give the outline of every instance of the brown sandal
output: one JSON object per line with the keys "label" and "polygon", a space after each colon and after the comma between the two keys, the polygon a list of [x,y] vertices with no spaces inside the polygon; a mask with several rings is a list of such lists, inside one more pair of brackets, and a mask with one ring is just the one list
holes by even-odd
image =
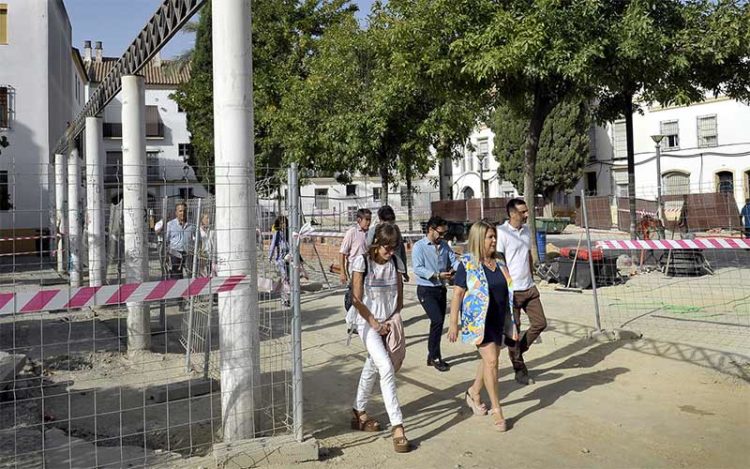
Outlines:
{"label": "brown sandal", "polygon": [[[353,415],[351,422],[351,428],[355,430],[363,431],[368,432],[376,432],[380,431],[380,424],[375,420],[368,417],[367,416],[365,411],[360,412],[355,409],[352,409]],[[365,419],[362,419],[362,416],[365,416]]]}
{"label": "brown sandal", "polygon": [[[397,453],[407,453],[411,451],[411,447],[409,441],[405,436],[399,437],[393,436],[393,441],[394,451]],[[400,427],[403,431],[403,425],[397,425],[392,428],[392,434],[396,435],[395,434],[395,430]]]}

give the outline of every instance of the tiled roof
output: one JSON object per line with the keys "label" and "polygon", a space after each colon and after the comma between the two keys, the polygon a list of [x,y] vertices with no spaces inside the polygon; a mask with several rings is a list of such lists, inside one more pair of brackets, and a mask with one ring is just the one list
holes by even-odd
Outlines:
{"label": "tiled roof", "polygon": [[[153,85],[176,86],[188,81],[190,77],[190,63],[183,65],[178,65],[173,61],[161,59],[161,66],[156,66],[153,60],[142,69],[139,74],[144,76],[146,85]],[[112,67],[116,64],[119,59],[111,57],[103,57],[101,62],[97,62],[94,58],[86,64],[86,71],[90,80],[97,83],[101,82]]]}

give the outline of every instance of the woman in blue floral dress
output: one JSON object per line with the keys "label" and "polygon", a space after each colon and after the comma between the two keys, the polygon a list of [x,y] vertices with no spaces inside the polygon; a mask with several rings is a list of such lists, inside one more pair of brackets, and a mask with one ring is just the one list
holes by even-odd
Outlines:
{"label": "woman in blue floral dress", "polygon": [[494,427],[500,432],[506,431],[506,424],[499,401],[498,380],[497,381],[499,351],[504,344],[506,335],[513,340],[517,340],[517,332],[513,323],[512,304],[512,282],[504,261],[499,258],[496,249],[496,227],[482,220],[472,226],[469,233],[468,253],[462,256],[460,265],[455,276],[448,337],[451,342],[455,342],[460,334],[462,342],[476,345],[482,359],[478,366],[475,380],[464,396],[475,415],[487,415],[487,409],[480,399],[481,389],[486,387],[491,406],[489,412],[493,419]]}

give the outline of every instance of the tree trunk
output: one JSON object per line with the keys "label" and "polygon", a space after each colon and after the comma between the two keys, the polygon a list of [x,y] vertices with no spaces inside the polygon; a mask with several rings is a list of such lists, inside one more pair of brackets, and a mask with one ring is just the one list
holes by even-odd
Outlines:
{"label": "tree trunk", "polygon": [[386,165],[382,165],[379,169],[382,187],[381,192],[381,197],[382,205],[388,205],[389,201],[389,196],[388,198],[389,190],[389,174],[388,169]]}
{"label": "tree trunk", "polygon": [[549,218],[554,217],[554,212],[555,202],[554,202],[556,191],[545,191],[543,199],[544,199],[543,216]]}
{"label": "tree trunk", "polygon": [[524,199],[529,210],[528,225],[530,230],[531,236],[530,242],[533,261],[537,263],[539,259],[536,240],[536,230],[535,225],[536,219],[535,180],[536,160],[541,132],[546,118],[552,108],[552,104],[537,85],[534,95],[534,99],[528,134],[527,134],[524,146]]}
{"label": "tree trunk", "polygon": [[411,171],[407,168],[405,176],[406,180],[407,196],[407,202],[408,222],[409,232],[413,232],[413,203],[412,186],[412,182]]}
{"label": "tree trunk", "polygon": [[437,151],[437,155],[439,163],[439,192],[440,200],[452,200],[452,182],[453,164],[450,147],[445,144],[441,141],[438,145]]}
{"label": "tree trunk", "polygon": [[629,227],[630,235],[631,239],[636,239],[636,201],[635,178],[634,144],[633,127],[633,112],[632,93],[626,93],[623,111],[625,116],[626,130],[627,158],[628,184],[628,198],[630,222]]}

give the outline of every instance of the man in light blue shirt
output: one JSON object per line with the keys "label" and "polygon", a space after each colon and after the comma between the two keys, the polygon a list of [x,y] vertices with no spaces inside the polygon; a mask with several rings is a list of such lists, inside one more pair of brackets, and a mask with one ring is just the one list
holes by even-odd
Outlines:
{"label": "man in light blue shirt", "polygon": [[447,292],[446,283],[453,278],[459,262],[455,254],[444,238],[448,230],[447,222],[438,216],[432,216],[428,222],[426,236],[417,242],[412,249],[412,255],[413,271],[416,276],[417,294],[419,300],[430,320],[427,365],[432,366],[441,372],[448,371],[450,367],[442,358],[440,350],[440,343],[447,306]]}
{"label": "man in light blue shirt", "polygon": [[[183,202],[179,202],[175,208],[175,218],[169,221],[166,225],[166,230],[165,239],[167,246],[167,252],[170,262],[170,278],[182,278],[184,269],[187,267],[186,261],[196,234],[196,227],[187,221],[187,205]],[[161,231],[161,222],[154,227],[157,234]]]}

